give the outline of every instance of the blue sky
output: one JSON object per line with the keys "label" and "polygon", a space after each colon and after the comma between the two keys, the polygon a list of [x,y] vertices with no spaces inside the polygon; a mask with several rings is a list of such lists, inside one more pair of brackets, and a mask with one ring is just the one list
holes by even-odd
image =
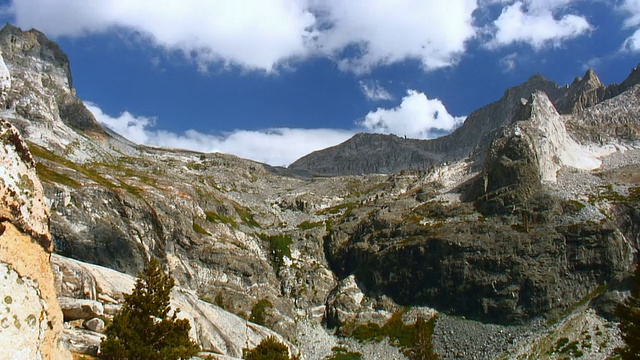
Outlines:
{"label": "blue sky", "polygon": [[100,121],[135,142],[209,152],[220,151],[276,165],[286,165],[308,152],[341,143],[357,132],[382,132],[417,138],[429,138],[445,134],[456,128],[470,112],[500,98],[506,88],[519,84],[537,72],[563,86],[593,67],[604,83],[621,82],[640,61],[640,0],[599,1],[565,0],[185,0],[15,0],[2,3],[2,19],[24,29],[37,28],[58,43],[71,59],[74,89]]}

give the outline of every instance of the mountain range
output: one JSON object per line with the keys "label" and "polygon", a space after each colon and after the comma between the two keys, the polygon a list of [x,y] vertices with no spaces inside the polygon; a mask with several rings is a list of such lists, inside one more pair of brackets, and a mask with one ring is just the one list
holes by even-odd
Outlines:
{"label": "mountain range", "polygon": [[[607,358],[622,341],[613,310],[629,292],[630,276],[640,242],[640,100],[640,68],[635,68],[621,84],[603,85],[592,70],[565,87],[537,75],[505,92],[502,98],[470,114],[460,128],[446,136],[431,140],[404,139],[393,135],[359,134],[337,146],[309,154],[283,169],[228,155],[144,146],[132,143],[99,124],[74,92],[69,60],[58,46],[36,30],[23,31],[8,24],[0,32],[0,110],[3,150],[0,268],[6,274],[0,284],[6,293],[2,324],[13,322],[1,345],[24,358],[69,358],[69,352],[96,356],[106,319],[117,311],[137,274],[155,256],[177,282],[171,301],[192,324],[191,337],[214,359],[240,358],[243,348],[255,347],[264,337],[274,336],[306,359],[324,359],[343,351],[358,353],[364,358],[399,359],[410,356],[412,344],[401,343],[384,328],[410,332],[418,318],[434,319],[431,340],[441,359],[560,358],[570,357]],[[25,315],[11,320],[10,312]]]}

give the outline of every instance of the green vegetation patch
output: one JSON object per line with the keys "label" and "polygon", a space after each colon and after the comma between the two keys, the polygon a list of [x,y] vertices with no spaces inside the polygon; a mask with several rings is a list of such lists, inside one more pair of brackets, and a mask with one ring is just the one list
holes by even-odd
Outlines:
{"label": "green vegetation patch", "polygon": [[599,296],[606,292],[608,287],[606,284],[601,284],[592,291],[583,297],[578,301],[560,313],[556,316],[549,318],[546,323],[547,326],[551,326],[557,323],[562,319],[566,318],[570,314],[574,312],[579,308],[586,305],[594,299]]}
{"label": "green vegetation patch", "polygon": [[280,342],[275,337],[271,336],[262,340],[258,346],[253,349],[243,349],[243,359],[248,360],[292,360],[300,358],[298,357],[290,357],[287,346]]}
{"label": "green vegetation patch", "polygon": [[274,262],[274,266],[278,269],[284,265],[284,256],[291,258],[291,251],[289,247],[293,242],[292,237],[285,235],[274,235],[258,234],[258,236],[261,240],[269,243]]}
{"label": "green vegetation patch", "polygon": [[192,227],[194,232],[198,234],[205,235],[210,235],[210,233],[205,229],[194,221]]}
{"label": "green vegetation patch", "polygon": [[324,360],[361,360],[362,358],[362,354],[358,352],[349,352],[346,348],[340,347],[333,347],[332,350],[333,354],[330,355],[324,358]]}
{"label": "green vegetation patch", "polygon": [[612,184],[607,184],[609,185],[605,185],[597,187],[597,193],[588,195],[588,200],[591,204],[595,204],[597,202],[605,200],[615,202],[624,202],[628,199],[623,196],[614,190]]}
{"label": "green vegetation patch", "polygon": [[265,325],[266,319],[266,312],[268,308],[273,308],[273,304],[269,300],[265,299],[261,299],[256,303],[252,309],[249,317],[249,321],[261,325]]}
{"label": "green vegetation patch", "polygon": [[237,223],[230,217],[225,216],[221,215],[214,211],[205,211],[206,219],[208,221],[212,223],[218,223],[227,224],[232,226],[236,229],[238,227]]}
{"label": "green vegetation patch", "polygon": [[[56,163],[76,171],[96,183],[110,189],[122,189],[136,196],[140,197],[143,189],[129,184],[119,179],[119,186],[96,173],[93,169],[88,168],[72,162],[69,160],[57,155],[50,151],[33,143],[28,143],[31,153],[36,157]],[[41,164],[41,170],[47,171]],[[67,181],[63,178],[57,177],[63,181]],[[56,175],[49,173],[51,177]],[[81,185],[77,182],[76,183],[79,187]]]}
{"label": "green vegetation patch", "polygon": [[297,228],[304,231],[309,230],[313,228],[319,227],[323,225],[323,222],[315,222],[305,221],[297,225]]}
{"label": "green vegetation patch", "polygon": [[254,219],[253,215],[249,209],[241,207],[240,205],[236,204],[235,203],[234,207],[237,213],[244,224],[251,227],[255,228],[259,228],[261,227],[259,223]]}
{"label": "green vegetation patch", "polygon": [[437,319],[437,317],[433,317],[428,321],[421,317],[418,318],[415,324],[407,325],[401,320],[405,310],[394,313],[388,321],[381,328],[378,324],[370,323],[356,327],[350,335],[361,342],[370,341],[381,342],[384,338],[388,338],[391,345],[402,348],[404,354],[411,359],[436,359],[437,355],[433,349],[432,339]]}
{"label": "green vegetation patch", "polygon": [[44,181],[52,183],[56,183],[74,188],[78,188],[82,185],[77,181],[64,174],[57,172],[45,165],[41,163],[36,163],[36,170],[39,178]]}
{"label": "green vegetation patch", "polygon": [[320,215],[334,215],[339,213],[344,210],[346,214],[350,213],[356,206],[357,204],[353,202],[348,202],[350,203],[344,203],[331,207],[326,208],[318,211],[317,214]]}

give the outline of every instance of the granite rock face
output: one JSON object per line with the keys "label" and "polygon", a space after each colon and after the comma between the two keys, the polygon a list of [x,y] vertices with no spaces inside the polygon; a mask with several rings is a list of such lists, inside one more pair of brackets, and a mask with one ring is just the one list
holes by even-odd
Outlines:
{"label": "granite rock face", "polygon": [[56,300],[53,278],[49,263],[51,245],[48,227],[48,210],[45,204],[42,187],[36,175],[34,162],[16,129],[7,122],[2,120],[0,138],[3,144],[0,156],[1,179],[0,184],[0,215],[2,219],[0,226],[0,287],[2,295],[0,310],[0,345],[3,357],[14,359],[70,359],[70,355],[62,345],[61,340],[63,318],[60,307]]}

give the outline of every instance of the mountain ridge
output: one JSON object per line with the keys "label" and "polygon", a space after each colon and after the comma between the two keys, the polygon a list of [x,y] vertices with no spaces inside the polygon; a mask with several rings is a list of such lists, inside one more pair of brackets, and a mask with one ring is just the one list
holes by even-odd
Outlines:
{"label": "mountain ridge", "polygon": [[[391,173],[403,170],[416,170],[423,169],[446,162],[454,162],[469,158],[480,164],[492,138],[498,130],[508,124],[521,99],[526,99],[536,91],[544,91],[561,114],[569,114],[583,110],[623,92],[640,83],[640,71],[635,67],[621,84],[612,84],[606,87],[602,84],[593,70],[588,69],[583,77],[576,78],[572,84],[562,87],[538,74],[531,76],[528,80],[505,91],[501,99],[472,112],[461,126],[448,135],[428,140],[408,139],[401,139],[394,135],[372,134],[368,135],[359,134],[359,139],[352,138],[331,148],[315,151],[293,162],[289,168],[317,175],[354,175],[372,173]],[[404,154],[412,154],[398,162],[397,155],[392,155],[402,148]],[[368,148],[365,140],[367,136],[371,139]],[[388,162],[395,162],[397,166],[389,167]],[[358,145],[362,151],[353,151]],[[369,153],[374,153],[371,159],[367,158]],[[414,155],[418,160],[412,161]]]}

